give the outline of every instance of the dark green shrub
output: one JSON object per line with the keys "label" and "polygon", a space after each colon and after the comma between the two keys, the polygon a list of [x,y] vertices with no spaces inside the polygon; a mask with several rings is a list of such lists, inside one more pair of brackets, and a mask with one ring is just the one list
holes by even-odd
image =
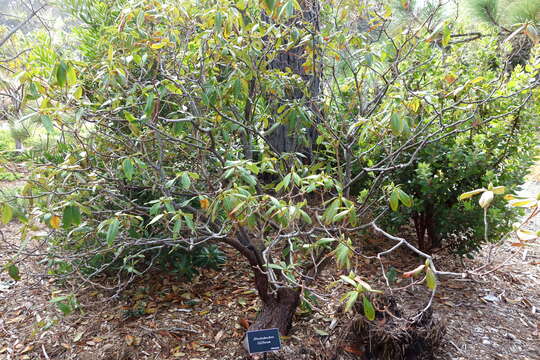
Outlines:
{"label": "dark green shrub", "polygon": [[[392,173],[390,179],[415,198],[412,208],[401,207],[399,212],[393,214],[389,221],[395,228],[413,222],[419,247],[424,250],[441,246],[444,239],[459,253],[466,254],[477,251],[484,240],[484,214],[474,199],[464,202],[458,201],[459,195],[472,189],[486,187],[491,183],[497,186],[505,186],[507,192],[513,192],[517,190],[534,161],[538,139],[536,132],[540,124],[538,102],[533,106],[511,114],[512,108],[516,106],[516,99],[511,101],[503,95],[511,92],[514,85],[527,80],[532,68],[529,64],[525,70],[519,65],[508,79],[508,89],[499,93],[500,97],[490,105],[480,106],[470,114],[468,119],[455,128],[444,128],[464,114],[442,118],[437,126],[442,137],[439,141],[429,144],[417,153],[411,166]],[[511,225],[519,214],[519,210],[508,207],[503,199],[496,199],[488,213],[489,232],[487,237],[492,241],[497,241],[511,229]],[[502,75],[489,67],[488,60],[495,48],[486,45],[484,57],[474,59],[463,53],[455,52],[450,59],[458,63],[476,64],[477,68],[482,69],[482,76],[473,80],[480,84],[487,84]],[[458,68],[450,80],[458,82],[465,74]],[[427,116],[420,106],[419,116]],[[518,101],[526,99],[523,94]]]}

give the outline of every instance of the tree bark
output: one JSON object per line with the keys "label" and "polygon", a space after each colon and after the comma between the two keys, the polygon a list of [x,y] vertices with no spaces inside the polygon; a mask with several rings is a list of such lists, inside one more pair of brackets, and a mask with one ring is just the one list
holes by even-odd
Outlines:
{"label": "tree bark", "polygon": [[263,249],[258,248],[245,229],[240,227],[237,233],[237,239],[225,239],[224,241],[240,252],[247,260],[253,272],[255,285],[263,305],[254,323],[250,326],[250,330],[273,328],[278,328],[282,336],[287,335],[292,325],[292,320],[299,303],[301,290],[302,289],[290,287],[281,287],[273,289],[267,274],[263,271],[265,263],[262,254]]}
{"label": "tree bark", "polygon": [[292,326],[293,317],[299,304],[301,290],[292,288],[279,288],[276,295],[270,297],[267,301],[263,301],[263,306],[254,323],[250,326],[249,330],[253,330],[277,328],[282,336],[286,336],[289,332]]}
{"label": "tree bark", "polygon": [[[306,127],[301,121],[297,120],[294,129],[287,125],[281,124],[270,133],[267,138],[273,149],[279,153],[302,153],[306,158],[306,162],[311,162],[312,158],[312,148],[315,142],[316,136],[316,128],[314,124],[318,121],[320,114],[315,98],[320,94],[320,75],[316,61],[316,36],[319,31],[319,4],[317,0],[305,0],[299,1],[302,11],[291,19],[290,26],[300,28],[304,22],[312,25],[313,43],[313,58],[312,60],[313,66],[307,73],[303,66],[306,60],[306,52],[304,46],[300,46],[279,54],[276,57],[270,64],[270,68],[285,71],[290,68],[293,73],[297,74],[307,83],[308,91],[307,99],[302,89],[294,88],[288,92],[288,98],[291,100],[305,99],[310,110],[315,115],[313,119],[310,119],[311,125]],[[305,136],[305,141],[302,141],[302,136]],[[278,108],[280,104],[276,104],[276,109]]]}
{"label": "tree bark", "polygon": [[425,248],[425,233],[426,229],[425,224],[425,218],[424,213],[413,212],[413,220],[416,232],[416,235],[419,249],[422,250]]}
{"label": "tree bark", "polygon": [[[424,211],[419,213],[415,212],[413,214],[413,220],[416,232],[417,239],[419,250],[424,251],[428,251],[433,248],[437,248],[441,246],[442,238],[437,228],[436,215],[431,205],[427,205]],[[427,239],[425,238],[427,233]]]}

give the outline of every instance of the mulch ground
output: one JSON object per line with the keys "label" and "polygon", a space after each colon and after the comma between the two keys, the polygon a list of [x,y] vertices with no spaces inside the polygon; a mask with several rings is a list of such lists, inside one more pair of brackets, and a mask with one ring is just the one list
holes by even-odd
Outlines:
{"label": "mulch ground", "polygon": [[[80,290],[81,284],[60,283],[37,274],[46,274],[44,258],[33,255],[32,249],[44,245],[32,240],[20,258],[21,281],[13,282],[5,271],[0,274],[0,359],[189,359],[193,360],[212,359],[249,359],[241,345],[246,326],[255,318],[259,306],[247,264],[231,249],[224,249],[228,257],[227,266],[220,271],[205,270],[191,282],[185,282],[168,273],[147,273],[126,290],[111,299],[113,294],[90,285],[83,287],[76,296],[81,306],[68,316],[63,315],[52,299],[67,295],[76,287]],[[540,359],[540,251],[536,248],[512,247],[508,242],[491,250],[488,246],[475,259],[463,261],[466,269],[476,269],[486,264],[490,251],[494,262],[479,271],[480,275],[464,279],[439,279],[438,290],[433,305],[435,314],[446,322],[447,333],[434,359]],[[340,283],[331,289],[323,287],[339,279],[340,273],[330,266],[321,275],[314,287],[328,296],[324,301],[313,302],[311,312],[305,305],[299,309],[290,335],[283,340],[283,350],[267,358],[272,359],[329,359],[341,329],[350,321],[350,315],[343,313],[340,297],[348,288]],[[12,257],[9,244],[18,243],[20,226],[16,222],[0,228],[0,267]],[[412,308],[420,309],[429,296],[423,285],[395,295]],[[421,261],[405,251],[384,260],[399,270],[413,268]],[[361,260],[356,272],[381,288],[379,265]],[[451,255],[442,253],[434,256],[439,270],[463,271],[463,264]],[[0,186],[11,186],[4,182]]]}

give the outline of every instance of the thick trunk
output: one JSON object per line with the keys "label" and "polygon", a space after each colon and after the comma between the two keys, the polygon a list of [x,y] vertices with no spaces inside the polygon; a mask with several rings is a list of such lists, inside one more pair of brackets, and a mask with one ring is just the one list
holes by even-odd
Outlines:
{"label": "thick trunk", "polygon": [[253,330],[277,328],[282,336],[286,336],[291,328],[293,317],[298,306],[300,298],[300,290],[291,288],[281,288],[277,290],[277,295],[273,296],[268,300],[263,302],[263,306],[254,323],[251,325],[249,330]]}
{"label": "thick trunk", "polygon": [[[293,100],[305,99],[307,106],[315,116],[309,120],[311,124],[305,124],[303,119],[298,116],[292,127],[284,124],[280,125],[269,134],[267,139],[272,146],[273,150],[279,153],[302,153],[306,158],[306,162],[312,161],[312,147],[315,142],[316,136],[315,124],[320,116],[316,99],[320,92],[320,72],[318,71],[316,53],[316,35],[319,30],[319,6],[318,1],[299,1],[302,10],[298,15],[291,20],[290,26],[302,27],[308,22],[311,26],[313,35],[313,44],[312,59],[313,67],[307,70],[303,68],[308,56],[303,45],[279,54],[270,64],[271,68],[286,71],[289,69],[294,73],[299,75],[307,84],[307,96],[301,89],[297,88],[288,89],[287,94],[288,99]],[[281,104],[275,104],[277,109]]]}
{"label": "thick trunk", "polygon": [[225,241],[236,249],[248,260],[254,275],[255,286],[263,305],[255,322],[251,325],[250,330],[266,329],[271,328],[278,328],[282,336],[286,335],[290,329],[292,324],[292,320],[299,303],[301,289],[286,287],[281,287],[274,291],[266,273],[261,270],[265,268],[265,263],[262,254],[263,249],[258,246],[245,229],[240,227],[237,234],[238,240],[226,239]]}

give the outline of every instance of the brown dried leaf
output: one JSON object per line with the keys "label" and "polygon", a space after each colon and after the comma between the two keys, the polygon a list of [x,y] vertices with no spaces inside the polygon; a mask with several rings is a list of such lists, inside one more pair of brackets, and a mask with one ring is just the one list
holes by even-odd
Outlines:
{"label": "brown dried leaf", "polygon": [[365,352],[360,349],[352,346],[345,346],[343,349],[347,352],[352,353],[358,355],[363,355],[364,353]]}
{"label": "brown dried leaf", "polygon": [[214,338],[214,342],[217,343],[220,341],[224,334],[224,330],[220,330],[215,336]]}
{"label": "brown dried leaf", "polygon": [[20,354],[24,354],[32,350],[33,349],[33,345],[29,345],[25,347],[20,353]]}
{"label": "brown dried leaf", "polygon": [[245,318],[241,318],[239,321],[239,323],[244,329],[248,329],[250,324],[249,325],[249,321]]}
{"label": "brown dried leaf", "polygon": [[135,339],[134,337],[130,335],[126,335],[125,339],[126,343],[128,346],[132,346],[134,343]]}

